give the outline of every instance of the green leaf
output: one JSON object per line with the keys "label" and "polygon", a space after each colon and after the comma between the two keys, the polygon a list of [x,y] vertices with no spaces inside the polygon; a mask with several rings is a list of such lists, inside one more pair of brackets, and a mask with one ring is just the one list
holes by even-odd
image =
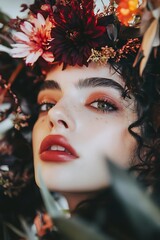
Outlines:
{"label": "green leaf", "polygon": [[[26,238],[26,235],[21,231],[11,224],[6,222],[7,223],[4,223],[6,226],[19,236],[23,238]],[[33,239],[32,238],[32,240],[33,240]]]}
{"label": "green leaf", "polygon": [[36,240],[37,239],[35,235],[31,229],[31,228],[26,222],[24,219],[25,218],[20,217],[20,221],[24,230],[26,233],[26,239],[29,240]]}
{"label": "green leaf", "polygon": [[4,240],[11,240],[9,234],[8,229],[5,223],[3,223],[3,234]]}
{"label": "green leaf", "polygon": [[159,208],[158,208],[147,194],[142,189],[138,183],[134,178],[130,176],[128,172],[123,169],[120,168],[111,162],[109,160],[108,164],[111,176],[111,184],[113,188],[115,194],[123,206],[127,215],[128,219],[131,223],[134,228],[137,235],[137,239],[154,239],[155,235],[160,237],[160,212]]}
{"label": "green leaf", "polygon": [[77,218],[73,217],[69,219],[58,217],[55,221],[56,226],[57,226],[59,231],[66,237],[70,240],[107,240],[111,240],[111,238],[110,238],[105,235],[105,236],[100,232],[98,230],[96,227],[97,226],[90,225],[87,223]]}
{"label": "green leaf", "polygon": [[10,17],[6,14],[2,12],[1,11],[0,9],[0,22],[4,24],[6,24],[10,21]]}
{"label": "green leaf", "polygon": [[41,175],[40,166],[38,168],[38,174],[40,186],[40,189],[44,203],[46,207],[48,213],[54,220],[56,217],[65,216],[64,212],[60,210],[60,209],[57,202],[54,199],[52,195],[51,195],[44,182]]}
{"label": "green leaf", "polygon": [[38,171],[38,172],[40,187],[41,194],[48,213],[54,220],[54,222],[59,232],[63,234],[67,239],[72,240],[92,240],[111,240],[102,234],[95,228],[94,227],[89,225],[85,222],[76,218],[71,218],[69,219],[65,217],[66,215],[61,211],[59,209],[56,202],[54,201],[53,197],[50,193],[46,187],[42,178],[40,170],[40,165]]}

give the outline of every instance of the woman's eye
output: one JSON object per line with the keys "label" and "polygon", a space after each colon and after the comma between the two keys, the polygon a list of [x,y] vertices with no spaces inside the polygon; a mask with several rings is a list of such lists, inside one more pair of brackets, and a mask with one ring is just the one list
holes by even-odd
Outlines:
{"label": "woman's eye", "polygon": [[116,111],[117,109],[117,108],[114,104],[109,102],[105,100],[97,100],[93,102],[89,105],[99,111],[106,112],[112,111]]}
{"label": "woman's eye", "polygon": [[39,105],[39,112],[46,112],[48,111],[53,107],[56,105],[53,103],[43,103]]}

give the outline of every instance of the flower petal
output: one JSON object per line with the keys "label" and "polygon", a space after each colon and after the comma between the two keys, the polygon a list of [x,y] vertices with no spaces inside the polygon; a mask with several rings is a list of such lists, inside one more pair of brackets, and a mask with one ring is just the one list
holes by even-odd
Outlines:
{"label": "flower petal", "polygon": [[44,26],[46,22],[42,14],[38,13],[37,15],[37,19],[39,23],[43,26]]}
{"label": "flower petal", "polygon": [[26,21],[24,22],[20,25],[21,30],[26,34],[29,35],[31,35],[31,34],[33,30],[33,25],[30,23]]}
{"label": "flower petal", "polygon": [[15,58],[23,58],[28,56],[30,52],[28,51],[19,52],[15,53],[11,51],[11,56]]}
{"label": "flower petal", "polygon": [[27,49],[21,48],[14,48],[12,49],[11,50],[11,56],[17,58],[23,58],[29,55],[30,53],[30,49],[28,48],[29,49],[25,48]]}
{"label": "flower petal", "polygon": [[52,52],[44,52],[42,55],[42,57],[45,61],[50,62],[50,63],[54,61],[54,57]]}
{"label": "flower petal", "polygon": [[9,54],[11,54],[11,48],[9,48],[5,46],[4,47],[1,43],[0,45],[0,52],[5,52]]}
{"label": "flower petal", "polygon": [[33,19],[33,23],[35,24],[35,28],[37,29],[42,28],[42,25],[43,27],[46,23],[46,22],[43,16],[41,15],[43,14],[38,13],[37,16],[38,17]]}
{"label": "flower petal", "polygon": [[21,32],[17,32],[15,33],[14,34],[14,38],[16,38],[16,40],[22,42],[20,41],[25,42],[29,42],[30,41],[29,37],[25,34]]}
{"label": "flower petal", "polygon": [[33,52],[28,55],[26,59],[26,63],[28,66],[28,64],[32,66],[42,54],[43,52],[42,48],[41,50],[40,48],[37,52]]}
{"label": "flower petal", "polygon": [[30,46],[26,44],[21,43],[17,44],[19,43],[15,44],[11,44],[12,48],[16,49],[14,48],[20,48],[25,50],[26,49],[31,49],[31,47]]}

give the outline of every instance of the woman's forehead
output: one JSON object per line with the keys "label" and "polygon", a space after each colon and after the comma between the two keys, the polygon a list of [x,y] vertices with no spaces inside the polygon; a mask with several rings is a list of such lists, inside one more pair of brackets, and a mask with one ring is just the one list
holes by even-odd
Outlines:
{"label": "woman's forehead", "polygon": [[77,82],[82,79],[82,80],[88,78],[104,78],[111,79],[116,82],[120,84],[123,88],[125,84],[124,81],[120,75],[112,69],[110,65],[100,66],[102,65],[93,64],[93,63],[88,66],[89,67],[84,66],[80,67],[81,66],[68,66],[66,69],[62,70],[62,65],[54,66],[48,73],[45,80],[52,80],[57,81],[60,85],[62,82],[62,85],[64,80],[66,85],[67,82],[65,81],[70,81]]}

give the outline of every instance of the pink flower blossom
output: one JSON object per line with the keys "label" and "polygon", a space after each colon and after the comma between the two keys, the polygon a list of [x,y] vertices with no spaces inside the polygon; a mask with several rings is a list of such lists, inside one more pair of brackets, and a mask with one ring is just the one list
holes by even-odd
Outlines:
{"label": "pink flower blossom", "polygon": [[54,57],[52,52],[49,51],[50,47],[50,41],[52,40],[51,35],[51,28],[53,27],[53,23],[50,22],[49,18],[45,19],[42,15],[43,14],[37,13],[37,18],[33,17],[30,22],[26,21],[21,24],[20,27],[22,32],[18,32],[14,33],[14,38],[16,42],[15,44],[12,44],[13,49],[12,49],[11,53],[14,58],[24,58],[27,65],[31,65],[31,66],[37,61],[39,57],[41,57],[46,61],[50,63],[54,61]]}

